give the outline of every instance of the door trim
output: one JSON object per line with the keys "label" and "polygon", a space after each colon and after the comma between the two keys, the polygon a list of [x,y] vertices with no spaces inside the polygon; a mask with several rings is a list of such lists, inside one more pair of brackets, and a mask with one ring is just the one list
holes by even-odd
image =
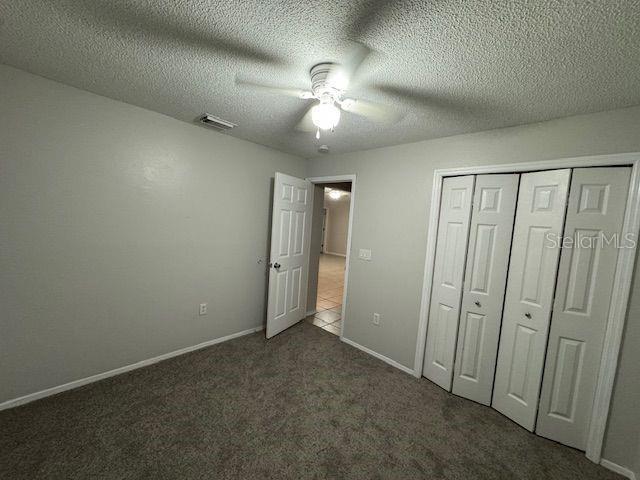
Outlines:
{"label": "door trim", "polygon": [[[427,324],[435,259],[435,252],[442,183],[445,177],[452,176],[494,173],[518,173],[553,169],[606,166],[632,166],[629,189],[621,234],[632,234],[637,242],[640,225],[640,152],[630,153],[575,157],[541,161],[444,169],[436,169],[433,175],[432,194],[428,206],[429,216],[423,284],[414,368],[414,376],[421,378],[425,352]],[[620,348],[627,311],[636,254],[636,245],[632,248],[621,249],[618,256],[611,300],[603,346],[603,352],[597,381],[586,449],[586,457],[596,463],[600,462]]]}
{"label": "door trim", "polygon": [[342,182],[351,182],[351,194],[350,203],[346,253],[345,266],[344,287],[342,303],[340,337],[341,341],[345,341],[344,334],[344,329],[346,318],[345,314],[348,289],[348,284],[350,265],[351,252],[352,232],[356,186],[356,174],[347,174],[343,175],[326,176],[312,177],[305,178],[313,184],[318,184]]}

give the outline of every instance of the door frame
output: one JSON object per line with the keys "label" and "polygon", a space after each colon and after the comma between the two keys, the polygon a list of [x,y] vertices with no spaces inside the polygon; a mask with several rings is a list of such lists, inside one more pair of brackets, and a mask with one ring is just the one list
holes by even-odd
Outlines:
{"label": "door frame", "polygon": [[343,294],[341,316],[340,340],[344,340],[344,329],[346,318],[345,314],[348,288],[348,282],[350,266],[352,235],[352,230],[354,211],[356,184],[356,174],[347,174],[343,175],[326,176],[312,177],[308,177],[305,179],[315,185],[330,183],[347,182],[351,183],[348,230],[345,264],[344,287]]}
{"label": "door frame", "polygon": [[422,377],[433,273],[435,262],[435,252],[442,186],[443,179],[449,176],[472,175],[495,173],[519,173],[544,170],[568,168],[614,166],[632,166],[630,182],[621,234],[633,234],[637,244],[633,248],[621,249],[618,256],[613,286],[613,290],[603,345],[603,351],[597,381],[586,449],[586,457],[596,463],[600,463],[604,438],[610,407],[611,399],[630,294],[631,283],[635,264],[638,235],[640,228],[640,152],[616,154],[574,157],[540,161],[434,170],[431,199],[427,207],[429,212],[425,264],[414,369],[414,375],[418,378]]}
{"label": "door frame", "polygon": [[328,209],[323,206],[323,214],[322,212],[323,217],[322,232],[322,237],[321,252],[319,252],[323,254],[326,253],[326,240],[328,213]]}

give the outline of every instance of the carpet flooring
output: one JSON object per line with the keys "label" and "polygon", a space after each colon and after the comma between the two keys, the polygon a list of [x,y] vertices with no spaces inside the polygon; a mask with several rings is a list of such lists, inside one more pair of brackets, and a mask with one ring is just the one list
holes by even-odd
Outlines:
{"label": "carpet flooring", "polygon": [[0,478],[5,479],[466,479],[619,479],[623,478],[587,461],[583,453],[531,434],[493,410],[449,394],[424,379],[417,379],[339,341],[337,337],[303,321],[269,341],[260,332],[0,413]]}

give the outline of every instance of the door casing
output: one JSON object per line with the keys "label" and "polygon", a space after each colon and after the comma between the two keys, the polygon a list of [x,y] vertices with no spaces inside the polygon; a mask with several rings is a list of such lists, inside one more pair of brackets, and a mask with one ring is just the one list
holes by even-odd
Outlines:
{"label": "door casing", "polygon": [[346,306],[348,290],[348,283],[350,266],[351,252],[352,229],[354,212],[354,208],[356,192],[356,174],[345,174],[345,175],[310,177],[305,179],[315,185],[320,184],[346,182],[351,182],[351,195],[349,209],[349,218],[347,240],[347,245],[345,263],[344,288],[343,293],[341,316],[341,322],[340,339],[345,342],[344,332],[346,317]]}

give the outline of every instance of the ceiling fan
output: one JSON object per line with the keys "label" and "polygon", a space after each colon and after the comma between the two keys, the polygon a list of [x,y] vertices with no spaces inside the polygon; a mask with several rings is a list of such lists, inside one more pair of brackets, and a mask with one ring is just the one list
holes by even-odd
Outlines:
{"label": "ceiling fan", "polygon": [[351,82],[357,71],[371,51],[367,46],[354,42],[345,62],[341,63],[324,62],[317,64],[310,69],[311,90],[305,90],[280,87],[244,80],[236,76],[236,84],[244,87],[260,89],[274,93],[292,96],[305,100],[314,99],[313,103],[306,111],[296,126],[296,130],[307,132],[316,131],[316,139],[320,139],[320,131],[333,131],[340,121],[342,111],[352,113],[366,118],[375,122],[394,123],[400,120],[402,116],[398,111],[390,107],[369,101],[349,98],[345,96]]}
{"label": "ceiling fan", "polygon": [[[155,41],[163,41],[199,52],[203,50],[249,62],[279,66],[287,64],[284,59],[255,45],[238,40],[231,40],[213,31],[201,28],[188,17],[190,13],[187,3],[179,10],[183,16],[168,15],[160,4],[150,8],[123,0],[116,2],[103,2],[95,0],[75,4],[68,14],[77,16],[79,22],[85,22],[88,16],[101,25],[106,23],[118,31],[123,30],[132,35],[138,35],[144,25],[144,35],[153,37]],[[257,88],[275,93],[289,95],[311,103],[302,116],[297,118],[296,131],[315,132],[317,138],[321,131],[331,131],[338,125],[343,112],[359,115],[375,122],[395,123],[405,116],[397,109],[361,99],[349,98],[346,94],[356,73],[372,50],[361,43],[351,42],[351,48],[343,63],[322,62],[310,69],[310,90],[278,87],[236,78],[236,84],[250,88]],[[371,28],[383,21],[388,10],[398,3],[388,0],[358,0],[344,5],[353,3],[349,12],[345,12],[346,23],[341,39],[362,39],[371,33]],[[369,89],[413,109],[419,104],[454,111],[468,108],[468,100],[461,106],[459,99],[434,92],[420,92],[413,89],[392,85],[367,85]],[[214,1],[210,6],[211,15],[215,14],[218,7]]]}

